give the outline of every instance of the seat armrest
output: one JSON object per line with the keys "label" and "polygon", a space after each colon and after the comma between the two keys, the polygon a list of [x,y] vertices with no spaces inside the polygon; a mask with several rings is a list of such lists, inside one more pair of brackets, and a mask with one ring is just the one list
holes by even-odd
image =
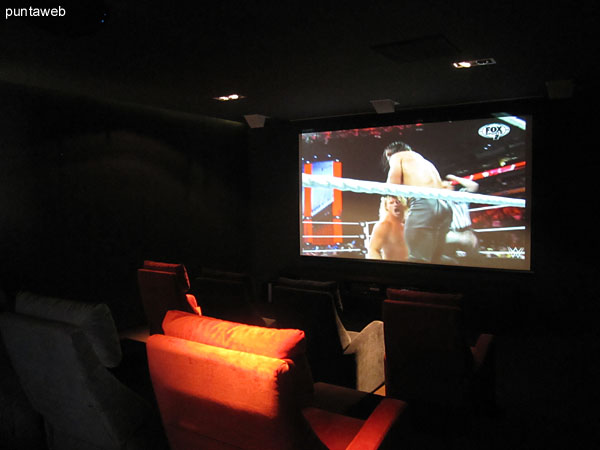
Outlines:
{"label": "seat armrest", "polygon": [[357,382],[356,389],[367,392],[373,392],[381,386],[385,380],[384,362],[385,346],[384,342],[383,321],[373,321],[364,328],[361,332],[356,335],[351,335],[352,340],[345,350],[343,355],[354,355],[356,362],[356,378]]}
{"label": "seat armrest", "polygon": [[191,308],[193,312],[201,316],[202,312],[201,308],[197,303],[197,301],[194,295],[190,294],[186,294],[186,299]]}
{"label": "seat armrest", "polygon": [[364,327],[362,331],[358,333],[356,332],[348,332],[352,340],[350,344],[345,348],[344,354],[350,354],[359,351],[364,345],[373,345],[380,342],[383,347],[383,321],[375,320]]}
{"label": "seat armrest", "polygon": [[317,381],[314,385],[314,393],[309,406],[311,406],[331,412],[356,418],[365,421],[385,397],[377,394],[369,393],[346,387]]}
{"label": "seat armrest", "polygon": [[262,318],[265,323],[265,327],[270,328],[277,328],[277,323],[275,318],[263,317]]}
{"label": "seat armrest", "polygon": [[473,357],[474,370],[477,371],[483,364],[486,358],[489,353],[494,340],[494,336],[490,334],[481,334],[477,339],[475,346],[471,346],[471,350]]}
{"label": "seat armrest", "polygon": [[347,333],[351,340],[352,341],[357,338],[360,334],[360,332],[347,330]]}
{"label": "seat armrest", "polygon": [[[359,450],[379,449],[394,427],[400,422],[407,405],[404,401],[387,398],[386,397],[377,407],[363,425],[358,433],[351,442],[346,450]],[[388,441],[391,449],[394,443]]]}

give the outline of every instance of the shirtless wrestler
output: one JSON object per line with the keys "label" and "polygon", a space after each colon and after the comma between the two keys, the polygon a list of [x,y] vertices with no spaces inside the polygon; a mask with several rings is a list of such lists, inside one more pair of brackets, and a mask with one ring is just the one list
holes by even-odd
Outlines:
{"label": "shirtless wrestler", "polygon": [[381,199],[382,206],[380,216],[380,221],[374,226],[369,245],[367,256],[368,259],[379,259],[399,261],[405,261],[409,255],[404,237],[404,227],[406,211],[406,206],[402,199],[392,196],[386,196]]}
{"label": "shirtless wrestler", "polygon": [[[409,198],[408,203],[409,209],[404,230],[409,253],[408,261],[443,263],[443,252],[445,244],[445,238],[452,220],[452,210],[445,201],[441,200],[417,198]],[[399,140],[385,147],[384,156],[389,166],[387,181],[389,183],[440,189],[444,188],[438,171],[433,164],[418,153],[413,151],[410,146]]]}

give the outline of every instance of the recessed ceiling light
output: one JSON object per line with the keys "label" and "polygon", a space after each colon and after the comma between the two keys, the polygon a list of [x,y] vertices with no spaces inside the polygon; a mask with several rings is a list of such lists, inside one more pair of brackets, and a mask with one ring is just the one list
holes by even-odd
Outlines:
{"label": "recessed ceiling light", "polygon": [[466,61],[461,61],[463,62],[457,62],[453,63],[453,66],[456,68],[470,68],[471,66],[471,64],[470,63]]}
{"label": "recessed ceiling light", "polygon": [[238,94],[231,94],[229,95],[216,97],[212,98],[219,101],[231,101],[238,100],[246,97],[243,96]]}
{"label": "recessed ceiling light", "polygon": [[496,64],[496,61],[492,58],[482,58],[482,59],[454,62],[453,67],[460,69],[470,68],[478,66],[484,66]]}

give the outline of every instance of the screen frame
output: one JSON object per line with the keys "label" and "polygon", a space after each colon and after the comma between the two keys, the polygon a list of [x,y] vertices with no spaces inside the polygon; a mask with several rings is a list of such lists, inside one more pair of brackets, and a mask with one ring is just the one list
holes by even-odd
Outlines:
{"label": "screen frame", "polygon": [[[296,248],[302,262],[323,264],[378,265],[392,267],[396,266],[400,267],[431,268],[449,270],[531,274],[535,272],[535,231],[536,223],[533,190],[534,183],[533,178],[536,148],[541,144],[538,136],[543,120],[543,101],[537,98],[462,105],[408,109],[386,114],[363,114],[348,116],[300,120],[293,123],[296,135],[298,187],[297,232]],[[327,257],[303,254],[301,248],[303,232],[302,193],[302,156],[299,142],[301,134],[400,125],[481,119],[489,118],[494,119],[496,114],[505,114],[513,116],[526,115],[531,118],[526,131],[532,144],[526,151],[526,199],[529,218],[529,269],[488,267],[464,265],[453,265],[404,261],[365,259],[357,258]]]}

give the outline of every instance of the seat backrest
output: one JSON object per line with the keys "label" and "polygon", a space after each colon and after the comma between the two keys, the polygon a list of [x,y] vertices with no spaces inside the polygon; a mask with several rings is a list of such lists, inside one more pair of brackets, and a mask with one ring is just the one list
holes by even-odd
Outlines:
{"label": "seat backrest", "polygon": [[22,315],[69,324],[81,329],[101,362],[106,367],[114,368],[120,364],[122,357],[122,352],[118,333],[109,307],[102,303],[87,303],[52,297],[48,297],[30,292],[22,291],[16,295],[15,312]]}
{"label": "seat backrest", "polygon": [[275,329],[232,322],[205,316],[200,316],[179,311],[169,311],[166,315],[162,325],[166,335],[209,345],[286,360],[291,366],[301,403],[313,395],[313,381],[310,367],[306,358],[306,344],[304,331],[296,329]]}
{"label": "seat backrest", "polygon": [[293,288],[284,286],[274,285],[272,289],[272,300],[277,326],[283,328],[293,328],[302,330],[306,333],[307,349],[307,355],[315,381],[323,381],[333,383],[339,383],[339,373],[347,373],[343,356],[344,349],[348,346],[351,340],[336,311],[332,294],[328,292]]}
{"label": "seat backrest", "polygon": [[[321,291],[328,292],[332,295],[335,306],[339,312],[344,312],[344,306],[342,302],[342,297],[340,291],[340,287],[337,281],[330,281],[310,280],[284,277],[280,277],[270,283],[270,290],[274,285],[292,287],[298,289],[305,289],[311,291]],[[271,299],[269,296],[269,302]]]}
{"label": "seat backrest", "polygon": [[225,280],[236,281],[240,282],[244,284],[248,300],[253,302],[259,299],[256,291],[256,286],[254,278],[250,274],[242,272],[234,272],[215,269],[207,267],[203,267],[200,276],[208,278]]}
{"label": "seat backrest", "polygon": [[138,284],[144,310],[148,321],[150,334],[162,333],[162,321],[165,315],[168,310],[180,310],[188,312],[193,312],[192,308],[188,302],[186,295],[190,287],[188,276],[184,265],[180,264],[173,264],[150,261],[145,261],[143,268],[138,269]]}
{"label": "seat backrest", "polygon": [[171,310],[165,318],[165,335],[152,335],[147,342],[149,366],[155,392],[163,421],[172,450],[199,448],[287,449],[310,448],[307,440],[314,441],[314,435],[302,418],[300,410],[301,400],[299,380],[294,370],[293,359],[303,354],[304,336],[301,331],[268,329],[187,314]]}
{"label": "seat backrest", "polygon": [[416,302],[460,307],[463,297],[461,294],[429,292],[410,289],[404,289],[388,288],[386,291],[386,298],[392,300]]}
{"label": "seat backrest", "polygon": [[285,286],[300,289],[322,291],[328,292],[332,294],[334,299],[334,303],[337,309],[341,312],[343,311],[343,305],[339,285],[336,281],[326,281],[290,278],[286,277],[279,277],[271,283],[271,287],[277,285]]}
{"label": "seat backrest", "polygon": [[119,382],[102,363],[83,329],[68,323],[11,313],[5,313],[0,318],[0,329],[12,363],[18,375],[24,390],[33,407],[42,414],[46,423],[47,436],[50,448],[71,449],[121,449],[149,417],[150,409],[142,399]]}
{"label": "seat backrest", "polygon": [[384,300],[383,311],[386,357],[386,394],[398,398],[410,400],[437,402],[462,401],[467,380],[472,363],[472,358],[468,347],[463,337],[460,308],[442,305],[389,300]]}
{"label": "seat backrest", "polygon": [[174,263],[156,262],[158,261],[145,260],[143,264],[143,269],[156,271],[161,272],[165,272],[172,273],[176,274],[177,282],[180,288],[183,292],[187,292],[190,287],[190,283],[186,267],[182,264]]}
{"label": "seat backrest", "polygon": [[265,322],[255,308],[252,302],[252,296],[249,285],[244,279],[208,277],[209,276],[201,276],[193,280],[192,286],[190,292],[195,296],[203,314],[208,316],[230,321],[243,323],[260,326],[265,326]]}

